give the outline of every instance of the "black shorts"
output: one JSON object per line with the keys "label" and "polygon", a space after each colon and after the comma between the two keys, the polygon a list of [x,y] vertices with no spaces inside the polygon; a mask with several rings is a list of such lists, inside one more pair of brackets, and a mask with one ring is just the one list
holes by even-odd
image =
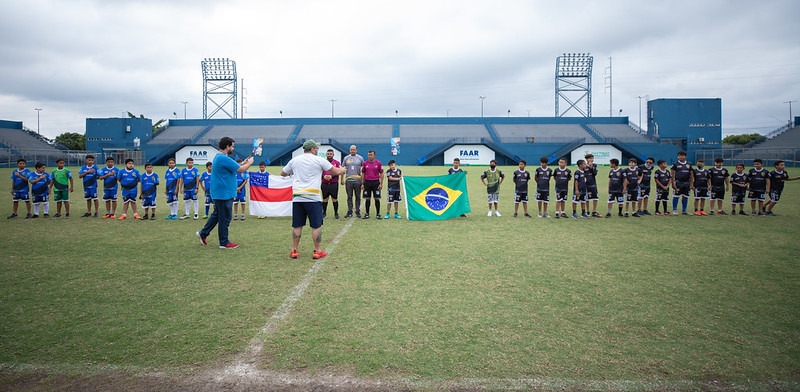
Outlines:
{"label": "black shorts", "polygon": [[738,205],[744,204],[746,196],[746,192],[744,191],[736,191],[732,192],[731,204]]}
{"label": "black shorts", "polygon": [[649,198],[649,196],[651,192],[651,186],[647,185],[640,185],[639,188],[639,193],[638,198],[640,199]]}
{"label": "black shorts", "polygon": [[318,228],[322,226],[323,222],[323,218],[322,203],[317,201],[318,202],[293,202],[292,227],[295,228],[305,226],[307,219],[311,228]]}
{"label": "black shorts", "polygon": [[518,190],[516,190],[515,195],[515,203],[519,203],[522,202],[527,203],[528,201],[528,193],[526,192],[521,192]]}
{"label": "black shorts", "polygon": [[634,202],[638,201],[639,197],[639,189],[640,188],[637,187],[633,188],[628,188],[626,191],[626,201],[629,202]]}
{"label": "black shorts", "polygon": [[380,182],[379,180],[365,180],[364,183],[363,198],[369,198],[374,197],[374,199],[380,199],[380,189],[378,189]]}
{"label": "black shorts", "polygon": [[689,196],[691,186],[688,182],[686,183],[679,183],[681,182],[675,184],[677,188],[674,193],[672,197],[678,197],[682,196],[688,198]]}
{"label": "black shorts", "polygon": [[536,197],[535,195],[536,199],[537,202],[541,202],[548,203],[549,201],[549,190],[537,190]]}
{"label": "black shorts", "polygon": [[587,186],[586,193],[586,200],[589,201],[597,200],[599,199],[598,194],[598,190],[596,185],[592,185],[594,186]]}
{"label": "black shorts", "polygon": [[780,201],[780,197],[782,192],[782,190],[772,189],[769,194],[770,196],[770,201],[773,203],[777,203]]}
{"label": "black shorts", "polygon": [[619,204],[623,204],[624,202],[624,197],[623,192],[619,191],[609,191],[609,195],[608,200],[609,203],[617,202]]}
{"label": "black shorts", "polygon": [[668,189],[664,189],[658,188],[656,201],[668,201],[670,192],[669,187]]}
{"label": "black shorts", "polygon": [[334,199],[338,199],[338,190],[339,184],[338,182],[332,183],[327,183],[323,182],[321,185],[322,198],[324,200],[330,197]]}
{"label": "black shorts", "polygon": [[712,200],[724,200],[725,196],[725,189],[723,188],[713,188],[711,189],[710,198]]}
{"label": "black shorts", "polygon": [[387,194],[387,203],[399,203],[402,201],[401,194],[401,190],[398,188],[389,188]]}
{"label": "black shorts", "polygon": [[555,194],[556,192],[556,201],[559,202],[566,202],[568,195],[568,190],[564,189],[556,189]]}
{"label": "black shorts", "polygon": [[694,197],[696,199],[708,199],[709,197],[709,189],[707,188],[695,188]]}
{"label": "black shorts", "polygon": [[586,201],[587,191],[585,190],[579,190],[578,193],[573,195],[573,203],[582,203]]}
{"label": "black shorts", "polygon": [[765,193],[764,191],[756,190],[750,190],[748,193],[748,200],[752,200],[765,201]]}

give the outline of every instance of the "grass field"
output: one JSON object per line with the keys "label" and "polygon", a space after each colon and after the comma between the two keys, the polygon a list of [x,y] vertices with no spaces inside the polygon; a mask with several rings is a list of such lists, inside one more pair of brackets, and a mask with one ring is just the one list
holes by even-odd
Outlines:
{"label": "grass field", "polygon": [[[798,388],[800,377],[800,247],[800,182],[789,182],[774,217],[692,216],[564,220],[513,218],[511,167],[504,167],[508,181],[501,186],[500,218],[486,216],[485,192],[478,177],[483,168],[467,168],[471,213],[468,218],[436,222],[397,220],[325,220],[323,248],[338,234],[342,237],[312,282],[274,333],[266,336],[259,366],[279,372],[332,373],[381,380],[410,380],[423,383],[506,380],[529,379],[577,382],[616,380],[637,383],[662,382],[674,389],[694,389],[694,382],[717,380],[753,389]],[[230,238],[243,246],[235,251],[200,246],[193,234],[205,221],[164,221],[167,211],[163,194],[159,198],[158,221],[111,221],[79,217],[85,210],[80,181],[76,178],[71,220],[1,220],[0,309],[0,370],[7,375],[28,367],[80,373],[87,366],[190,372],[223,363],[246,347],[312,266],[310,231],[304,232],[298,261],[290,260],[290,219],[233,221]],[[431,175],[447,172],[442,167],[402,167],[405,175]],[[605,213],[605,168],[599,169],[600,213]],[[2,169],[0,191],[10,197],[10,169]],[[343,216],[347,206],[342,188],[340,212]],[[0,211],[6,217],[11,211],[9,201]]]}

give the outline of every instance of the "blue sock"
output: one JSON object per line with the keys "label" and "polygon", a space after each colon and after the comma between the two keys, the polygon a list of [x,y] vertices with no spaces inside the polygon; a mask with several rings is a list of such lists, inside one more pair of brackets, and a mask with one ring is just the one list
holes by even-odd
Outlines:
{"label": "blue sock", "polygon": [[676,211],[677,209],[678,202],[679,198],[678,197],[674,197],[673,200],[673,210]]}
{"label": "blue sock", "polygon": [[206,217],[208,215],[210,206],[208,205],[206,205],[205,208],[205,213]]}
{"label": "blue sock", "polygon": [[686,212],[688,203],[688,199],[686,198],[681,198],[683,212]]}

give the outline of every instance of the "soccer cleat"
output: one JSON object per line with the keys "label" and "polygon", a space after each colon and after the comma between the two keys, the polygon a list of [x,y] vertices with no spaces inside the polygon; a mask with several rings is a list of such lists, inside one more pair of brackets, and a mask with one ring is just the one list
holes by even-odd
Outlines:
{"label": "soccer cleat", "polygon": [[240,245],[230,242],[229,243],[223,246],[219,246],[221,250],[222,249],[236,249]]}
{"label": "soccer cleat", "polygon": [[137,214],[134,214],[133,218],[139,220],[142,218]]}
{"label": "soccer cleat", "polygon": [[585,218],[587,219],[591,217],[588,213],[582,213],[581,216],[581,218]]}
{"label": "soccer cleat", "polygon": [[635,212],[631,214],[633,215],[631,216],[636,217],[641,217],[641,215],[637,212]]}
{"label": "soccer cleat", "polygon": [[708,215],[713,215],[716,213],[712,210],[708,212]]}
{"label": "soccer cleat", "polygon": [[197,237],[200,241],[202,245],[207,245],[207,242],[205,238],[201,236],[200,231],[197,231],[196,234]]}
{"label": "soccer cleat", "polygon": [[350,212],[348,212],[345,216],[345,218],[349,218],[353,217],[353,214]]}
{"label": "soccer cleat", "polygon": [[619,212],[618,215],[619,217],[623,217],[623,213],[621,212]]}
{"label": "soccer cleat", "polygon": [[34,214],[31,218],[34,219],[39,218],[39,215],[38,214]]}
{"label": "soccer cleat", "polygon": [[102,219],[108,219],[111,215],[112,214],[107,214],[103,216],[102,215]]}
{"label": "soccer cleat", "polygon": [[127,218],[126,215],[122,214],[124,215],[122,215],[117,219],[121,220],[125,220]]}
{"label": "soccer cleat", "polygon": [[519,214],[515,212],[513,215],[514,218],[515,216],[515,219],[518,215]]}
{"label": "soccer cleat", "polygon": [[648,216],[652,215],[649,211],[645,210],[639,215],[648,215]]}
{"label": "soccer cleat", "polygon": [[677,216],[675,215],[679,215],[677,210],[673,210],[672,213],[672,215]]}
{"label": "soccer cleat", "polygon": [[698,211],[696,211],[695,210],[694,215],[699,216],[703,215]]}
{"label": "soccer cleat", "polygon": [[624,218],[625,216],[626,218],[630,216],[629,215],[627,212],[624,214]]}
{"label": "soccer cleat", "polygon": [[380,220],[384,219],[383,218],[381,215],[377,214],[376,215],[376,219]]}
{"label": "soccer cleat", "polygon": [[396,219],[402,219],[400,215],[397,213],[395,213],[394,216]]}
{"label": "soccer cleat", "polygon": [[266,216],[259,216],[258,219],[266,219]]}
{"label": "soccer cleat", "polygon": [[61,217],[61,214],[57,214],[59,213],[55,214],[52,218],[52,219],[56,219]]}
{"label": "soccer cleat", "polygon": [[362,217],[360,213],[361,212],[356,212],[355,214],[356,218],[360,218]]}
{"label": "soccer cleat", "polygon": [[155,214],[151,214],[150,218],[151,220],[155,220],[156,218]]}
{"label": "soccer cleat", "polygon": [[198,214],[195,214],[193,219],[196,220],[200,219],[199,218]]}
{"label": "soccer cleat", "polygon": [[742,210],[740,210],[739,215],[749,215],[746,213]]}
{"label": "soccer cleat", "polygon": [[572,215],[572,218],[577,219],[579,218],[576,212],[575,211]]}
{"label": "soccer cleat", "polygon": [[70,218],[70,214],[68,213],[66,213],[64,217],[65,219],[69,219]]}
{"label": "soccer cleat", "polygon": [[542,218],[542,214],[540,211],[537,216],[538,218]]}
{"label": "soccer cleat", "polygon": [[498,212],[500,211],[495,210],[495,216],[499,217],[503,216]]}
{"label": "soccer cleat", "polygon": [[700,213],[701,216],[707,216],[708,214],[704,211],[701,210]]}
{"label": "soccer cleat", "polygon": [[603,216],[596,212],[592,212],[591,215],[593,217],[598,218],[602,218]]}
{"label": "soccer cleat", "polygon": [[93,215],[94,218],[98,218],[98,214],[96,213],[94,214]]}
{"label": "soccer cleat", "polygon": [[13,219],[17,217],[18,215],[14,213],[11,214],[11,215],[6,218],[9,219]]}
{"label": "soccer cleat", "polygon": [[[238,215],[236,214],[233,215],[233,220],[238,220]],[[181,219],[185,219],[185,217],[181,217],[180,219],[183,220]]]}
{"label": "soccer cleat", "polygon": [[369,214],[366,214],[362,217],[359,218],[365,219],[369,219],[370,215],[369,217]]}
{"label": "soccer cleat", "polygon": [[492,216],[492,212],[493,211],[489,210],[487,216],[490,217]]}
{"label": "soccer cleat", "polygon": [[776,214],[775,214],[771,211],[766,212],[764,215],[769,216],[776,216]]}
{"label": "soccer cleat", "polygon": [[165,217],[165,220],[170,220],[172,219],[172,215],[167,215],[169,216]]}
{"label": "soccer cleat", "polygon": [[560,218],[560,214],[558,213],[557,212],[554,216],[555,219],[559,219]]}
{"label": "soccer cleat", "polygon": [[338,213],[335,213],[334,218],[336,219],[340,219],[340,217]]}
{"label": "soccer cleat", "polygon": [[84,213],[81,217],[82,218],[90,217],[91,215],[91,214],[87,212],[88,213]]}
{"label": "soccer cleat", "polygon": [[137,219],[144,220],[148,220],[148,218],[149,220],[148,215],[144,215],[144,216]]}
{"label": "soccer cleat", "polygon": [[461,214],[460,217],[463,218],[467,218],[467,215],[465,214]]}
{"label": "soccer cleat", "polygon": [[297,250],[294,250],[290,251],[290,258],[295,259],[297,259],[299,256],[299,252]]}
{"label": "soccer cleat", "polygon": [[605,217],[606,218],[611,218],[612,216],[610,212],[606,214]]}
{"label": "soccer cleat", "polygon": [[324,258],[328,256],[328,253],[324,251],[314,251],[313,258],[314,259],[319,259]]}
{"label": "soccer cleat", "polygon": [[[241,219],[240,220],[244,221],[245,219],[245,215],[241,215]],[[197,219],[196,216],[195,219]]]}
{"label": "soccer cleat", "polygon": [[[204,215],[203,214],[202,219],[208,219],[208,215]],[[260,218],[265,218],[263,217],[262,217]]]}
{"label": "soccer cleat", "polygon": [[388,219],[390,218],[390,214],[388,212],[384,217],[384,219]]}
{"label": "soccer cleat", "polygon": [[662,216],[661,212],[660,211],[656,211],[655,214],[655,216]]}
{"label": "soccer cleat", "polygon": [[527,213],[526,213],[525,212],[524,217],[531,218],[533,217],[529,214]]}
{"label": "soccer cleat", "polygon": [[27,214],[26,215],[24,219],[31,219],[32,217],[33,216],[29,213]]}
{"label": "soccer cleat", "polygon": [[722,210],[720,210],[716,213],[719,215],[728,215],[727,213]]}
{"label": "soccer cleat", "polygon": [[116,217],[116,215],[115,214],[111,214],[109,217],[109,219],[115,219]]}
{"label": "soccer cleat", "polygon": [[44,213],[46,214],[43,214],[43,218],[49,218],[49,214],[48,213]]}
{"label": "soccer cleat", "polygon": [[323,213],[322,218],[325,219],[327,218],[327,214],[325,213]]}
{"label": "soccer cleat", "polygon": [[[180,220],[184,220],[188,218],[189,216],[190,215],[186,214],[184,215],[179,218]],[[235,221],[236,217],[234,214],[234,219]]]}

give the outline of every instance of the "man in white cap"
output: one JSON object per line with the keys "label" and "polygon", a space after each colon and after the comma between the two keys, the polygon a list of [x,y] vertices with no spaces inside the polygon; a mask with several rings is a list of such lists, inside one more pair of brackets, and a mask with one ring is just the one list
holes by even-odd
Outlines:
{"label": "man in white cap", "polygon": [[313,259],[318,259],[326,257],[328,253],[321,249],[321,227],[323,223],[323,212],[322,207],[321,186],[322,172],[326,171],[334,175],[343,175],[347,169],[334,167],[329,161],[317,155],[320,145],[312,140],[308,140],[303,143],[304,153],[291,159],[281,171],[281,176],[293,176],[293,217],[292,221],[293,233],[293,242],[290,257],[294,259],[299,257],[298,247],[303,228],[307,219],[312,229],[312,237],[314,245]]}

